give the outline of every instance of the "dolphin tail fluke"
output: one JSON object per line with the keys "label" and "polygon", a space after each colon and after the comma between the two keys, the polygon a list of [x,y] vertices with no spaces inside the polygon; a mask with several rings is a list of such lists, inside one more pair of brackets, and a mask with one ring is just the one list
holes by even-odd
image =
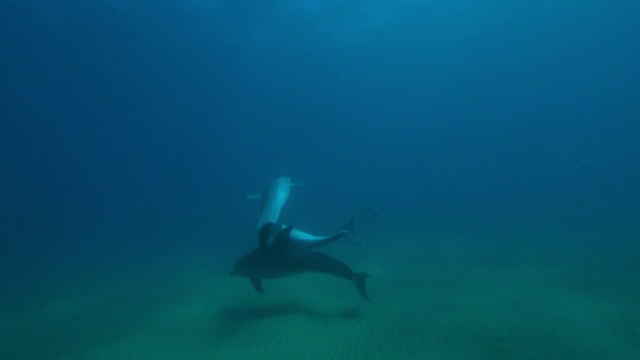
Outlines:
{"label": "dolphin tail fluke", "polygon": [[354,223],[355,214],[351,214],[345,221],[343,225],[342,230],[344,232],[344,236],[347,241],[351,244],[357,246],[361,246],[362,244],[357,240],[355,235],[353,223]]}
{"label": "dolphin tail fluke", "polygon": [[368,301],[370,301],[367,294],[366,287],[366,279],[367,279],[369,275],[365,273],[355,273],[354,282],[358,291],[361,295],[362,297]]}

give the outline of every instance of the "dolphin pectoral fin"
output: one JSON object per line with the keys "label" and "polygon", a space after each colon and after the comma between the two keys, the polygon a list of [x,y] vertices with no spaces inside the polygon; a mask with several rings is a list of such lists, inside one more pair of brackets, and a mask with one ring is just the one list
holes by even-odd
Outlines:
{"label": "dolphin pectoral fin", "polygon": [[265,292],[262,286],[260,278],[254,277],[252,278],[250,278],[252,284],[255,290],[261,293],[263,293]]}
{"label": "dolphin pectoral fin", "polygon": [[368,278],[368,274],[364,273],[355,273],[354,276],[354,282],[358,291],[364,299],[365,299],[370,302],[366,290],[366,279]]}

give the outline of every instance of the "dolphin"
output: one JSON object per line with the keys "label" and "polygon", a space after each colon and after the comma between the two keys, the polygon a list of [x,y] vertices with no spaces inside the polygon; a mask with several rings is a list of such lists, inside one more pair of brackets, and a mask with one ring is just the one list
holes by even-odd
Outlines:
{"label": "dolphin", "polygon": [[290,238],[293,227],[289,226],[278,231],[270,246],[268,242],[278,225],[273,223],[266,223],[259,232],[259,247],[240,258],[235,264],[231,275],[248,277],[257,292],[265,293],[261,283],[261,278],[278,278],[308,272],[322,273],[342,278],[353,282],[362,297],[369,301],[366,290],[366,280],[369,276],[365,273],[357,273],[344,263],[328,255],[296,245]]}
{"label": "dolphin", "polygon": [[[298,186],[301,184],[291,183],[291,179],[287,177],[279,177],[271,182],[263,191],[261,194],[253,194],[246,197],[250,200],[260,200],[260,214],[258,218],[257,225],[258,230],[262,229],[265,224],[270,223],[278,224],[281,211],[288,199],[291,186]],[[353,223],[354,215],[347,218],[341,231],[327,236],[320,236],[311,234],[296,228],[293,228],[290,235],[290,240],[297,245],[309,248],[314,248],[326,245],[342,238],[345,238],[350,243],[354,245],[360,245],[356,240],[353,229]],[[287,225],[282,225],[281,229],[287,228]]]}
{"label": "dolphin", "polygon": [[[294,227],[290,233],[290,241],[299,246],[309,248],[317,248],[331,243],[344,237],[350,244],[358,246],[362,245],[356,240],[353,228],[353,222],[356,215],[351,215],[344,222],[342,230],[332,235],[324,236],[313,235]],[[287,226],[283,224],[282,229],[286,228]]]}
{"label": "dolphin", "polygon": [[259,199],[261,203],[260,206],[260,214],[258,218],[257,230],[260,230],[266,223],[277,223],[282,209],[288,199],[291,185],[291,179],[287,177],[279,177],[271,182],[261,193],[247,196],[247,199]]}

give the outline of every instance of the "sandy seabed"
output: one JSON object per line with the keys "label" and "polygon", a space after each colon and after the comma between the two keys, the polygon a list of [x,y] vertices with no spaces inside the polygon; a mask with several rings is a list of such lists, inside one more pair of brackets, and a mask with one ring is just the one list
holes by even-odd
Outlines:
{"label": "sandy seabed", "polygon": [[7,359],[404,359],[640,359],[640,288],[637,275],[587,273],[562,261],[501,261],[498,257],[434,264],[417,256],[389,261],[359,261],[354,268],[370,273],[369,286],[370,304],[360,297],[352,284],[343,280],[319,274],[305,274],[283,279],[262,281],[267,294],[255,293],[247,279],[229,277],[219,272],[215,276],[205,269],[185,269],[168,272],[121,273],[84,281],[5,313],[0,324],[0,359]]}

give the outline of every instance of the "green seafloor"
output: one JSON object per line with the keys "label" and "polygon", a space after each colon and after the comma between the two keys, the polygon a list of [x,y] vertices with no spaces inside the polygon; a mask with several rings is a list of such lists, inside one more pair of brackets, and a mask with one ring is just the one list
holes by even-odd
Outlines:
{"label": "green seafloor", "polygon": [[[5,297],[0,333],[2,340],[0,359],[600,359],[639,359],[640,355],[640,275],[636,255],[597,241],[580,237],[569,241],[551,233],[523,234],[511,246],[474,238],[428,234],[408,229],[394,239],[409,244],[400,251],[385,236],[368,241],[362,248],[354,249],[345,244],[335,244],[334,255],[345,260],[355,269],[368,272],[370,304],[360,298],[353,286],[344,280],[317,274],[304,274],[282,279],[263,281],[266,294],[255,293],[247,279],[230,277],[224,268],[186,258],[172,264],[166,261],[137,268],[83,275],[70,282],[43,289],[28,301],[13,303]],[[388,242],[385,251],[379,246],[383,240]]]}

